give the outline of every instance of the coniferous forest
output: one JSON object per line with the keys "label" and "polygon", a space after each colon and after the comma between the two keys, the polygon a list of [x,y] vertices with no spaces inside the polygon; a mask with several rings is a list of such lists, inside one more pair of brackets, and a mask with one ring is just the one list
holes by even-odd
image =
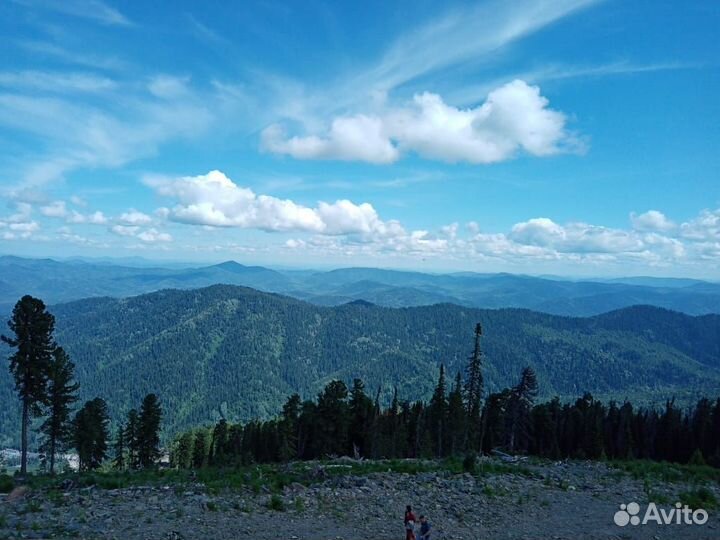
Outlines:
{"label": "coniferous forest", "polygon": [[[701,399],[691,408],[681,408],[670,398],[662,409],[635,407],[629,401],[603,403],[588,393],[573,402],[563,402],[558,398],[538,403],[539,385],[537,375],[531,367],[522,368],[515,385],[497,392],[485,392],[482,324],[476,323],[473,343],[463,369],[452,375],[441,364],[430,400],[406,400],[395,387],[389,406],[384,406],[381,387],[373,392],[357,377],[350,386],[340,380],[331,380],[314,400],[303,400],[297,392],[289,396],[276,419],[233,423],[223,418],[211,428],[195,428],[177,435],[169,446],[171,463],[181,469],[318,459],[333,456],[349,456],[372,459],[399,458],[433,458],[502,452],[548,458],[621,459],[646,459],[687,463],[706,463],[720,468],[720,400]],[[100,396],[87,401],[73,413],[79,387],[74,378],[74,363],[54,338],[55,320],[41,300],[26,295],[17,303],[8,324],[13,335],[1,337],[13,351],[9,366],[23,413],[21,425],[22,457],[21,474],[26,472],[30,417],[41,417],[40,448],[44,466],[53,474],[58,454],[75,450],[80,471],[99,468],[110,456],[115,469],[138,469],[156,466],[162,454],[160,434],[163,415],[158,395],[147,394],[138,409],[132,408],[111,434],[108,405]]]}

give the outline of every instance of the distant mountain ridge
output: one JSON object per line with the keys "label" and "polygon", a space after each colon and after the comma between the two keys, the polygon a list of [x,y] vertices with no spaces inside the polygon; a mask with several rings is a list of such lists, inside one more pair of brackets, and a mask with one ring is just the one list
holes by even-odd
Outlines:
{"label": "distant mountain ridge", "polygon": [[[149,391],[159,392],[166,408],[168,433],[223,417],[238,420],[276,415],[288,394],[297,391],[309,398],[331,379],[363,378],[372,392],[381,386],[383,399],[388,399],[395,385],[404,399],[427,399],[435,385],[439,363],[445,363],[450,378],[463,369],[471,347],[475,322],[483,323],[484,372],[487,392],[513,384],[526,364],[536,368],[543,398],[558,395],[569,400],[589,391],[600,397],[659,404],[674,396],[683,401],[720,393],[720,315],[690,316],[650,306],[637,306],[587,318],[573,318],[510,308],[487,310],[449,304],[392,309],[361,300],[333,307],[318,306],[285,296],[234,286],[218,285],[194,290],[168,290],[127,298],[93,298],[51,306],[57,318],[57,338],[75,361],[84,400],[99,395],[107,399],[114,417],[124,414]],[[10,376],[4,369],[0,377],[0,431],[7,440],[15,435],[18,410]]]}
{"label": "distant mountain ridge", "polygon": [[280,293],[320,305],[339,305],[355,300],[363,300],[390,307],[405,307],[446,303],[485,308],[515,307],[568,316],[588,316],[639,304],[653,305],[693,315],[720,312],[720,284],[689,279],[638,277],[579,281],[508,274],[457,273],[439,274],[369,268],[346,268],[323,272],[280,271],[258,266],[247,266],[234,261],[199,267],[181,267],[125,266],[79,260],[61,262],[50,259],[27,259],[4,255],[0,260],[0,313],[7,313],[17,299],[27,293],[38,296],[51,304],[98,296],[125,297],[169,288],[190,289],[222,284],[245,286],[268,292]]}

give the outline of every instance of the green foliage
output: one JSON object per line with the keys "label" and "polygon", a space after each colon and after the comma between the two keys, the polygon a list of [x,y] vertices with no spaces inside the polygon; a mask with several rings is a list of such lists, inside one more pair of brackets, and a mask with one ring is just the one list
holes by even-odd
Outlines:
{"label": "green foliage", "polygon": [[12,477],[8,475],[4,474],[0,474],[0,493],[9,493],[14,487],[14,482]]}
{"label": "green foliage", "polygon": [[[0,336],[0,341],[16,350],[10,357],[9,369],[14,378],[15,388],[22,405],[21,432],[20,436],[22,449],[21,462],[21,473],[25,474],[27,469],[28,429],[30,416],[40,416],[42,406],[48,403],[47,383],[51,360],[55,346],[53,339],[55,319],[46,309],[44,302],[25,294],[15,305],[8,326],[15,337]],[[9,402],[3,405],[9,406]]]}
{"label": "green foliage", "polygon": [[[113,422],[120,422],[150,391],[163,395],[164,437],[169,443],[178,432],[225,417],[231,423],[274,417],[288,395],[315,396],[331,378],[348,383],[359,377],[374,393],[379,386],[381,405],[388,405],[394,385],[401,395],[417,400],[429,400],[436,386],[438,365],[444,362],[447,374],[464,372],[476,322],[483,321],[483,397],[515,384],[522,368],[529,364],[536,372],[542,398],[572,398],[580,387],[600,396],[632,397],[643,400],[674,395],[686,400],[689,393],[720,387],[719,354],[720,317],[690,317],[644,306],[582,320],[512,309],[481,310],[447,304],[401,309],[356,304],[327,308],[239,287],[216,286],[194,291],[164,291],[122,300],[107,298],[85,300],[53,307],[57,318],[57,338],[75,361],[83,400],[101,394],[108,402]],[[0,433],[11,442],[10,423],[20,422],[15,408],[9,406],[11,383],[0,379]],[[637,381],[653,381],[640,391]]]}
{"label": "green foliage", "polygon": [[270,498],[268,502],[268,509],[275,511],[282,512],[286,511],[286,506],[282,498],[278,494],[273,494]]}
{"label": "green foliage", "polygon": [[154,464],[158,459],[160,455],[160,440],[159,436],[162,412],[158,396],[156,394],[150,393],[143,399],[138,420],[137,449],[137,453],[138,463],[141,468],[145,468]]}
{"label": "green foliage", "polygon": [[45,460],[49,462],[49,469],[52,475],[55,470],[55,463],[56,455],[67,447],[72,437],[72,425],[70,419],[70,406],[77,401],[77,392],[80,386],[73,381],[75,366],[61,347],[56,347],[48,365],[47,412],[48,416],[39,429],[45,438],[39,450],[45,455]]}
{"label": "green foliage", "polygon": [[473,452],[469,452],[463,460],[463,471],[471,474],[475,474],[477,469],[477,455]]}
{"label": "green foliage", "polygon": [[99,397],[85,403],[75,416],[73,423],[73,435],[74,445],[78,455],[80,470],[90,470],[97,469],[102,463],[106,456],[109,436],[108,427],[109,420],[105,401]]}
{"label": "green foliage", "polygon": [[703,509],[708,510],[716,508],[718,504],[717,498],[709,488],[703,486],[692,490],[680,493],[679,498],[681,503],[693,509]]}

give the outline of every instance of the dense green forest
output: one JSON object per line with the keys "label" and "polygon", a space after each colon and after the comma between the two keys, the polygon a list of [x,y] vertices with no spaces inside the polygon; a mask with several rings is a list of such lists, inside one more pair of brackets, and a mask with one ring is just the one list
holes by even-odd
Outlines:
{"label": "dense green forest", "polygon": [[290,396],[277,419],[232,424],[223,419],[213,426],[190,430],[177,436],[171,447],[171,462],[181,469],[314,459],[343,455],[370,459],[437,458],[466,455],[472,468],[476,452],[533,455],[551,459],[571,458],[590,459],[644,459],[720,467],[720,397],[714,401],[703,398],[685,413],[670,399],[661,410],[636,408],[630,402],[605,404],[587,394],[571,403],[562,404],[557,398],[535,405],[537,382],[531,368],[524,369],[516,385],[486,397],[480,410],[474,413],[471,368],[464,379],[448,384],[442,367],[436,388],[429,402],[400,400],[396,393],[389,407],[384,408],[366,392],[363,381],[355,379],[350,389],[342,381],[332,381],[312,400],[301,400],[297,394]]}
{"label": "dense green forest", "polygon": [[[235,286],[215,286],[192,291],[168,290],[126,299],[96,298],[51,307],[57,320],[56,337],[75,363],[82,401],[101,396],[107,401],[112,430],[147,393],[156,392],[162,397],[166,418],[163,435],[167,439],[180,430],[225,418],[231,422],[276,416],[287,396],[297,391],[303,397],[313,396],[334,378],[349,383],[358,376],[372,389],[380,388],[380,403],[387,406],[395,389],[410,402],[432,397],[438,366],[444,363],[450,380],[463,369],[471,347],[476,322],[481,321],[485,330],[483,338],[485,389],[488,394],[512,385],[524,366],[531,366],[537,374],[541,398],[572,400],[588,391],[603,399],[614,398],[661,407],[667,397],[677,396],[679,404],[688,404],[703,395],[716,395],[720,385],[720,315],[692,317],[652,307],[634,307],[590,318],[561,317],[517,309],[479,310],[447,304],[410,308],[384,308],[360,302],[334,307],[321,307],[285,297]],[[14,444],[20,414],[9,376],[0,378],[0,432],[3,444]]]}

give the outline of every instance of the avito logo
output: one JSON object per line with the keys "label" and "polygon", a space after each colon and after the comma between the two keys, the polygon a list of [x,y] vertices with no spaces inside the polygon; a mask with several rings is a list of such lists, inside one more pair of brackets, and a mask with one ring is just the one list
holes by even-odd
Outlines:
{"label": "avito logo", "polygon": [[623,527],[629,524],[634,526],[642,524],[653,523],[661,525],[679,524],[694,525],[703,525],[707,522],[709,517],[707,511],[703,509],[692,509],[688,506],[680,503],[676,503],[673,509],[660,508],[653,502],[649,503],[642,518],[640,517],[641,509],[639,504],[635,502],[620,505],[620,510],[615,513],[614,517],[614,521],[616,525]]}

